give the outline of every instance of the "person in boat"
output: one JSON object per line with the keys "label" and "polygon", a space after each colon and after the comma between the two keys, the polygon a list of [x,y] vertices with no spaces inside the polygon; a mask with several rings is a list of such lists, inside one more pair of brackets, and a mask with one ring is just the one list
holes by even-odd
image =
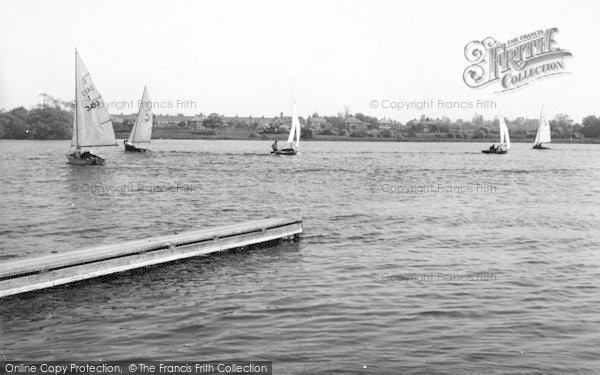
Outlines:
{"label": "person in boat", "polygon": [[278,146],[277,142],[278,143],[276,139],[272,145],[272,149],[274,153],[275,152],[278,150]]}
{"label": "person in boat", "polygon": [[88,151],[86,151],[82,153],[80,157],[82,158],[80,159],[87,159],[91,158],[91,153]]}

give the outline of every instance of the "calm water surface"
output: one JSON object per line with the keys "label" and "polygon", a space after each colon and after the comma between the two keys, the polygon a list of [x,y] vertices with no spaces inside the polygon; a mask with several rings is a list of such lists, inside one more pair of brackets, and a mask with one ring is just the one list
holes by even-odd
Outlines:
{"label": "calm water surface", "polygon": [[273,360],[275,373],[303,374],[326,373],[352,374],[422,373],[467,374],[597,373],[600,368],[600,216],[598,206],[600,187],[600,148],[596,145],[554,145],[554,151],[534,151],[529,144],[515,144],[508,155],[482,155],[479,150],[489,145],[470,143],[357,143],[305,142],[298,157],[268,156],[269,141],[199,141],[155,140],[151,147],[155,152],[145,155],[124,154],[122,147],[97,150],[108,160],[105,167],[75,167],[65,164],[68,142],[0,141],[0,262],[30,256],[275,216],[303,217],[305,232],[301,241],[207,257],[0,300],[0,359],[102,359],[209,360],[232,359]]}

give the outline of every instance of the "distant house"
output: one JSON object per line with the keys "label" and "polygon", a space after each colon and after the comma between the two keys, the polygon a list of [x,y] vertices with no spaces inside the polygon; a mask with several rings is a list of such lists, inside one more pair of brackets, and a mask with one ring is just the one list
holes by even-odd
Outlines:
{"label": "distant house", "polygon": [[111,121],[114,123],[121,124],[127,122],[134,123],[137,115],[138,114],[126,114],[120,113],[122,114],[110,114]]}
{"label": "distant house", "polygon": [[378,120],[379,129],[382,130],[386,130],[397,129],[401,125],[398,121],[387,118],[383,118]]}
{"label": "distant house", "polygon": [[363,131],[367,130],[368,123],[363,122],[359,120],[353,116],[347,116],[341,123],[347,130],[352,131]]}
{"label": "distant house", "polygon": [[238,124],[242,124],[247,127],[257,127],[263,125],[268,125],[272,122],[274,118],[270,117],[260,116],[262,117],[255,117],[251,116],[245,117],[239,116],[225,116],[222,121],[229,126],[237,126]]}
{"label": "distant house", "polygon": [[130,131],[136,119],[137,114],[126,114],[120,113],[122,114],[110,114],[110,118],[113,124],[114,130],[117,132],[123,132]]}
{"label": "distant house", "polygon": [[419,121],[416,125],[417,132],[420,133],[428,133],[436,131],[441,124],[441,120],[437,119],[431,119],[427,118],[427,119]]}
{"label": "distant house", "polygon": [[195,115],[192,119],[188,121],[188,124],[193,130],[198,131],[204,129],[203,122],[203,121],[209,117],[206,116],[201,113],[202,114]]}
{"label": "distant house", "polygon": [[320,130],[326,129],[331,126],[330,125],[327,120],[323,117],[313,116],[314,117],[309,117],[307,120],[307,127]]}
{"label": "distant house", "polygon": [[176,115],[154,115],[154,121],[155,127],[160,128],[168,128],[173,127],[188,126],[190,121],[196,116],[185,116],[181,114]]}
{"label": "distant house", "polygon": [[[288,131],[291,127],[292,121],[292,117],[290,116],[284,116],[281,112],[280,117],[278,117],[273,119],[270,124],[271,129],[276,132],[282,131],[282,128],[284,132],[286,128]],[[306,126],[306,122],[303,117],[299,117],[299,121],[301,125],[301,129],[302,128]]]}

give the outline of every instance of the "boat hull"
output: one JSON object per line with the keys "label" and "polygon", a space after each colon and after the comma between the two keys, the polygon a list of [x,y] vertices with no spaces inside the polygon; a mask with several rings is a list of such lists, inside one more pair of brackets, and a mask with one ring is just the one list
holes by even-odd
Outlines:
{"label": "boat hull", "polygon": [[551,148],[540,145],[535,145],[531,148],[539,150],[546,150]]}
{"label": "boat hull", "polygon": [[494,151],[488,150],[482,150],[481,152],[485,154],[507,154],[508,151],[506,150],[498,150]]}
{"label": "boat hull", "polygon": [[126,152],[146,152],[147,150],[148,149],[138,148],[132,144],[131,144],[126,141],[124,143]]}
{"label": "boat hull", "polygon": [[296,155],[297,153],[297,151],[291,148],[286,148],[288,149],[283,149],[270,152],[275,155]]}
{"label": "boat hull", "polygon": [[102,158],[96,155],[90,154],[90,158],[85,158],[75,157],[71,154],[67,154],[68,164],[83,166],[90,165],[96,165],[100,166],[105,164],[105,159]]}

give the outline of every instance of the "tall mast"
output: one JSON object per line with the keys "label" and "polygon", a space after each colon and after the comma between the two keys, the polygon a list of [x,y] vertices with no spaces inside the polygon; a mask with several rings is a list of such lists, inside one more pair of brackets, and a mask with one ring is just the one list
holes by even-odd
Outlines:
{"label": "tall mast", "polygon": [[76,142],[77,144],[76,149],[79,150],[80,146],[78,136],[78,104],[79,106],[77,93],[78,91],[78,82],[77,55],[77,50],[75,50],[75,109],[75,120]]}

